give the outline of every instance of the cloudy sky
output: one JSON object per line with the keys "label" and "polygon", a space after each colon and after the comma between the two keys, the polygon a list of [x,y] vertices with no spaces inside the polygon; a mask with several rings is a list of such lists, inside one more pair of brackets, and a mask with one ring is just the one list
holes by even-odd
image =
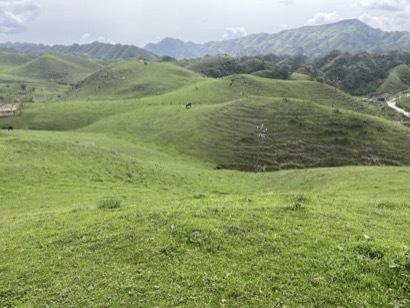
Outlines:
{"label": "cloudy sky", "polygon": [[101,41],[133,44],[141,46],[149,42],[157,41],[165,37],[172,37],[199,42],[239,37],[252,33],[266,32],[271,33],[294,27],[332,22],[347,18],[358,18],[375,27],[390,31],[395,30],[410,30],[410,0],[0,0],[0,41],[19,41],[52,44],[70,44],[74,42],[85,43],[97,40]]}

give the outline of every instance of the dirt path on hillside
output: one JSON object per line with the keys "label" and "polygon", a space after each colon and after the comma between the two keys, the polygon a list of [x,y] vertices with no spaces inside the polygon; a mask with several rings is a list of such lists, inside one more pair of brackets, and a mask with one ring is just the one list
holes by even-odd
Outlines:
{"label": "dirt path on hillside", "polygon": [[397,106],[397,100],[398,99],[394,98],[387,102],[387,104],[388,106],[398,112],[402,114],[406,117],[410,118],[410,112],[407,112],[401,108]]}

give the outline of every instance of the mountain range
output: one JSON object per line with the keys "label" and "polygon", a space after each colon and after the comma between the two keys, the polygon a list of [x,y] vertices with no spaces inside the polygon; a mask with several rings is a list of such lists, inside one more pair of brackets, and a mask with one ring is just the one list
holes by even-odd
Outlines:
{"label": "mountain range", "polygon": [[271,34],[263,33],[250,35],[236,39],[210,42],[201,44],[188,42],[173,38],[166,38],[157,43],[151,43],[142,48],[133,45],[111,44],[96,42],[85,44],[61,45],[50,45],[27,43],[0,43],[0,50],[11,50],[36,54],[38,55],[51,53],[86,56],[111,61],[135,58],[150,60],[157,60],[164,56],[168,56],[178,59],[199,58],[208,55],[252,56],[269,54],[284,55],[302,55],[310,57],[323,56],[335,50],[339,50],[353,54],[362,52],[381,53],[386,53],[393,50],[410,52],[410,32],[403,31],[387,32],[373,28],[357,19],[351,19],[334,23],[316,26],[307,26]]}
{"label": "mountain range", "polygon": [[108,61],[113,61],[125,59],[137,58],[149,60],[155,60],[159,58],[158,56],[144,49],[131,45],[109,44],[98,42],[94,42],[89,44],[58,45],[51,46],[42,44],[22,43],[0,43],[0,49],[31,53],[39,55],[51,53],[84,56],[101,59]]}
{"label": "mountain range", "polygon": [[145,46],[144,48],[149,51],[160,56],[170,56],[178,59],[187,58],[197,58],[209,55],[227,54],[233,56],[250,56],[273,53],[279,55],[291,55],[322,56],[334,50],[338,50],[353,53],[365,52],[384,53],[394,50],[405,51],[410,51],[410,32],[403,31],[399,32],[387,32],[373,28],[357,19],[350,19],[334,23],[316,26],[307,26],[291,30],[287,30],[273,34],[262,33],[249,35],[242,38],[220,41],[215,41],[202,44],[198,44],[191,42],[185,42],[178,39],[166,38],[158,43],[152,43]]}

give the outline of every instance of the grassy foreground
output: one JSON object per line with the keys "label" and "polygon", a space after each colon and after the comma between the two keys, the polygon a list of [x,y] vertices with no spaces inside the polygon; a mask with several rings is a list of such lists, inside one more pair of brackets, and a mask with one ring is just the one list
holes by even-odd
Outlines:
{"label": "grassy foreground", "polygon": [[[141,143],[131,143],[97,134],[32,132],[19,131],[11,135],[3,132],[0,138],[0,233],[0,306],[128,306],[132,307],[207,306],[355,306],[404,307],[409,304],[409,244],[408,240],[410,216],[409,168],[366,167],[285,171],[268,174],[255,174],[212,170],[204,163]],[[112,209],[101,208],[101,203],[108,198],[121,201],[120,207]]]}

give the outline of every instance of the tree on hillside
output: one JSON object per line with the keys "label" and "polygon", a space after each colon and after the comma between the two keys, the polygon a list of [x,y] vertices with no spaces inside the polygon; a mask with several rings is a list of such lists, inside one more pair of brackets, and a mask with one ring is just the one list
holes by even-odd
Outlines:
{"label": "tree on hillside", "polygon": [[279,67],[279,71],[278,71],[281,78],[282,79],[289,79],[290,75],[289,67],[286,65],[282,65]]}

